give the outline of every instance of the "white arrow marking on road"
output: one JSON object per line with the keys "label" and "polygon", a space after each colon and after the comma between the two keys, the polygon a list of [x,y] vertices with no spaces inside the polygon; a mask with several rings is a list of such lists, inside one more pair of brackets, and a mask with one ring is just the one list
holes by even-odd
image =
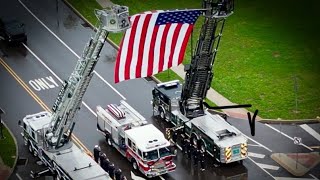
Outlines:
{"label": "white arrow marking on road", "polygon": [[265,156],[266,155],[257,153],[249,152],[248,151],[248,156],[252,157],[261,158],[261,159],[265,157]]}
{"label": "white arrow marking on road", "polygon": [[146,179],[139,176],[136,176],[131,170],[131,178],[134,180],[146,180]]}
{"label": "white arrow marking on road", "polygon": [[256,163],[258,166],[264,169],[277,170],[279,169],[279,166],[269,165],[268,164]]}
{"label": "white arrow marking on road", "polygon": [[320,134],[316,132],[316,131],[306,124],[302,124],[301,126],[300,124],[300,127],[310,134],[312,136],[318,140],[319,142],[320,140]]}
{"label": "white arrow marking on road", "polygon": [[[42,25],[59,41],[71,52],[79,59],[81,57],[75,53],[68,45],[64,42],[53,32],[34,14],[23,2],[20,1],[22,0],[18,0],[23,7],[40,23]],[[113,90],[122,98],[125,100],[127,99],[119,92],[109,83],[104,79],[103,79],[101,75],[100,75],[94,70],[93,72],[104,82]]]}
{"label": "white arrow marking on road", "polygon": [[[281,134],[290,139],[293,141],[294,139],[288,135],[282,132],[270,125],[269,124],[265,124],[266,126]],[[313,151],[313,149],[305,145],[306,144],[301,143],[300,145],[301,145],[306,148],[310,150],[311,151]]]}

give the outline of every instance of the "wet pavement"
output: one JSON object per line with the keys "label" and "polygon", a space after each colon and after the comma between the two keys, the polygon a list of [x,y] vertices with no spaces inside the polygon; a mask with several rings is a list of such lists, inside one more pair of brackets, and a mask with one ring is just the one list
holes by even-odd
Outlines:
{"label": "wet pavement", "polygon": [[[60,1],[38,0],[10,0],[0,0],[0,16],[13,16],[26,24],[26,32],[28,36],[28,44],[17,47],[8,47],[2,43],[0,47],[9,56],[1,58],[16,74],[38,97],[46,106],[51,107],[61,87],[61,82],[70,75],[78,58],[93,31],[65,5]],[[129,178],[132,170],[130,163],[114,149],[107,146],[103,136],[96,131],[96,117],[94,111],[97,105],[104,106],[111,103],[118,103],[121,99],[125,100],[146,118],[149,122],[154,124],[163,131],[169,125],[152,118],[151,91],[155,83],[144,79],[138,79],[127,81],[117,84],[113,84],[113,68],[116,51],[111,45],[107,44],[103,48],[100,60],[96,67],[94,76],[83,99],[87,107],[83,106],[76,116],[77,120],[74,133],[88,149],[92,150],[95,144],[99,144],[112,162],[123,170],[124,174]],[[230,118],[229,122],[233,124],[252,139],[249,143],[249,150],[252,154],[243,164],[235,163],[218,168],[211,166],[206,171],[202,172],[192,166],[179,151],[176,161],[178,169],[174,172],[163,176],[164,179],[265,179],[272,179],[276,177],[292,177],[292,175],[282,168],[269,157],[274,152],[310,152],[310,149],[303,146],[296,146],[291,139],[263,124],[257,123],[256,135],[253,139],[250,135],[248,121]],[[28,158],[27,166],[18,166],[16,171],[22,179],[29,179],[28,173],[32,169],[42,169],[35,163],[36,159],[29,155],[23,144],[17,122],[27,114],[35,113],[43,110],[39,104],[23,87],[4,66],[0,66],[0,80],[1,84],[0,93],[0,105],[7,113],[4,119],[17,138],[19,145],[19,157]],[[280,129],[291,137],[296,136],[295,131],[304,139],[303,143],[309,146],[320,143],[298,127],[272,125],[273,128]],[[33,82],[42,79],[55,81],[48,88],[38,88]],[[309,173],[318,176],[315,172],[320,170],[319,165]],[[309,125],[319,132],[319,125]],[[13,175],[12,180],[19,177]],[[307,174],[305,178],[312,177]],[[139,172],[137,176],[143,176]],[[58,12],[56,7],[58,1]]]}

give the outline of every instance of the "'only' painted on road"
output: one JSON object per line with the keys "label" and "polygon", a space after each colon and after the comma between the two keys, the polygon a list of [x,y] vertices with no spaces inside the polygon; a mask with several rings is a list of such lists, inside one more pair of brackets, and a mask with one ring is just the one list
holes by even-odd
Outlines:
{"label": "'only' painted on road", "polygon": [[50,89],[57,87],[59,87],[59,86],[53,78],[54,77],[49,76],[48,77],[42,78],[31,80],[30,79],[29,84],[34,90],[38,91]]}

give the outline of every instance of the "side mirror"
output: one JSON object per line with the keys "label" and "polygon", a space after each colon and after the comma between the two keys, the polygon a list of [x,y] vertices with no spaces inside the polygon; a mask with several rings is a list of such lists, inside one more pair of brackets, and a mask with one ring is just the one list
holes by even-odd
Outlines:
{"label": "side mirror", "polygon": [[19,126],[21,126],[21,120],[19,120],[18,123]]}

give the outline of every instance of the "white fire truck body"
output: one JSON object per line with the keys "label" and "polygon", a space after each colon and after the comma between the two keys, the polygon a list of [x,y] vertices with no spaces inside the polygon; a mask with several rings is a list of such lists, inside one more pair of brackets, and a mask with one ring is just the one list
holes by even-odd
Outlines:
{"label": "white fire truck body", "polygon": [[23,133],[21,133],[24,138],[25,143],[28,147],[29,151],[35,156],[39,157],[44,164],[48,167],[48,171],[55,172],[59,178],[67,180],[76,179],[91,179],[100,180],[110,179],[109,175],[89,156],[86,153],[86,152],[74,144],[69,148],[62,150],[54,152],[46,150],[47,149],[45,139],[43,139],[43,134],[49,127],[52,117],[51,113],[45,111],[35,114],[31,115],[27,115],[23,120]]}
{"label": "white fire truck body", "polygon": [[124,101],[120,101],[120,105],[111,104],[105,109],[100,106],[97,106],[97,129],[104,134],[109,145],[114,147],[132,163],[134,169],[139,169],[142,173],[148,177],[155,177],[175,170],[176,166],[173,162],[173,154],[170,149],[170,142],[164,137],[163,133],[152,124],[148,124],[144,117],[142,116],[128,104]]}

